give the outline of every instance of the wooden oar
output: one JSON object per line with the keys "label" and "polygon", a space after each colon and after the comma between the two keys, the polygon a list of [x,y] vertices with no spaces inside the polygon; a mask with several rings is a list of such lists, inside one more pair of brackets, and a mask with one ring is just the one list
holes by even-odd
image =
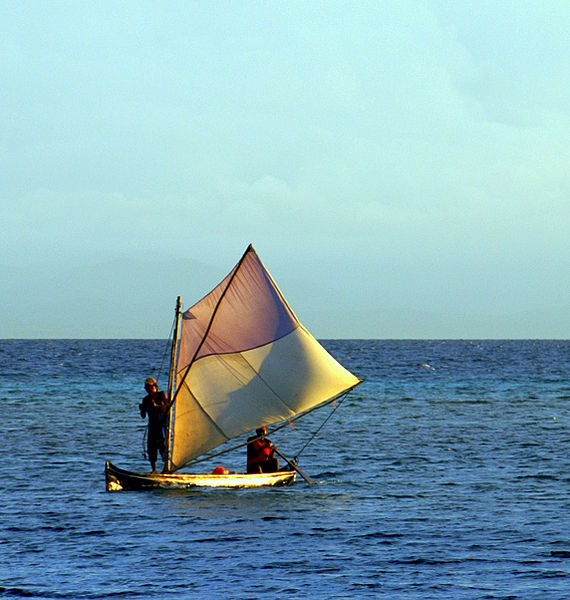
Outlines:
{"label": "wooden oar", "polygon": [[292,461],[285,456],[274,446],[273,447],[275,453],[289,464],[309,485],[313,485],[315,482],[306,474]]}

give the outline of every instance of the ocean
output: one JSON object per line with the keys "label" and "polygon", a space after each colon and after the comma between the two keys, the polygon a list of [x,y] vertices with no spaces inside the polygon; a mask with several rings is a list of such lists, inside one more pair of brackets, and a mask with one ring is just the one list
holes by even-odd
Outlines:
{"label": "ocean", "polygon": [[[149,468],[143,454],[144,422],[138,413],[145,376],[160,374],[159,383],[165,386],[166,341],[159,340],[0,340],[0,396],[4,412],[0,465],[3,487],[0,508],[0,597],[61,598],[252,598],[559,599],[570,598],[570,341],[436,341],[324,340],[325,348],[365,382],[333,407],[317,411],[271,437],[285,455],[296,456],[328,416],[327,424],[299,455],[300,466],[317,482],[311,488],[301,479],[288,488],[245,490],[182,490],[106,493],[103,468],[107,459],[126,469],[145,471]],[[198,466],[205,473],[217,465],[244,470],[244,449]]]}

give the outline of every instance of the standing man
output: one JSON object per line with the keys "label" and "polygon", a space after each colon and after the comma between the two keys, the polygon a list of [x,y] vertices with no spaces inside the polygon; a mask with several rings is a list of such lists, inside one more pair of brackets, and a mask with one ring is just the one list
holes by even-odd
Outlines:
{"label": "standing man", "polygon": [[247,453],[247,473],[266,473],[277,472],[279,468],[278,460],[275,456],[275,449],[272,443],[265,436],[267,432],[266,425],[256,429],[256,436],[248,438]]}
{"label": "standing man", "polygon": [[145,381],[144,387],[147,393],[139,407],[141,418],[145,418],[148,414],[148,425],[147,446],[148,456],[152,469],[152,473],[156,473],[156,468],[157,452],[160,451],[161,456],[164,460],[165,454],[165,439],[163,429],[163,418],[166,412],[167,404],[167,398],[164,391],[159,391],[156,379],[152,377],[148,377]]}

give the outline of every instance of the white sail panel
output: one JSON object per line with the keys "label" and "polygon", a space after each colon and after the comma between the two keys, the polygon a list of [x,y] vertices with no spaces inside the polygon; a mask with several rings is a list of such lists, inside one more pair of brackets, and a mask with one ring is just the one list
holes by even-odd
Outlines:
{"label": "white sail panel", "polygon": [[170,470],[175,471],[194,458],[223,443],[228,440],[217,429],[215,425],[198,404],[186,385],[179,395],[174,406],[173,419],[172,423],[173,431],[170,460],[171,464]]}
{"label": "white sail panel", "polygon": [[359,383],[358,379],[337,362],[303,327],[298,327],[289,334],[271,343],[255,349],[229,355],[210,355],[196,361],[178,392],[175,411],[172,461],[175,469],[227,440],[248,432],[263,424],[268,425],[286,420],[326,402]]}

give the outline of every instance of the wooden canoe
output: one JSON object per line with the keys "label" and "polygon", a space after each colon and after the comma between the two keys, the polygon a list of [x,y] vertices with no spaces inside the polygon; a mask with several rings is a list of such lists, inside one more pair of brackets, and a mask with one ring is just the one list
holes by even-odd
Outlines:
{"label": "wooden canoe", "polygon": [[157,488],[184,488],[205,487],[228,488],[246,488],[280,486],[290,485],[296,480],[296,471],[281,471],[273,473],[255,474],[238,473],[220,474],[189,474],[185,473],[165,474],[148,474],[131,472],[118,468],[107,460],[105,470],[107,491],[142,490]]}

